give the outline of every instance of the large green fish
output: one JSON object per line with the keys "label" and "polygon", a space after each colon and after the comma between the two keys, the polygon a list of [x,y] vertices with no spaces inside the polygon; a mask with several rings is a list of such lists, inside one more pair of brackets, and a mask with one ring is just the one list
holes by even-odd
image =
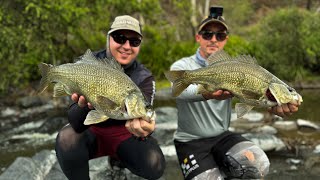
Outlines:
{"label": "large green fish", "polygon": [[120,120],[124,120],[143,117],[146,121],[155,120],[155,113],[148,104],[139,88],[124,72],[120,64],[115,59],[96,59],[90,50],[87,50],[80,60],[75,63],[68,63],[57,66],[53,66],[49,64],[41,63],[39,66],[42,76],[39,91],[41,93],[48,87],[50,83],[54,83],[54,92],[53,97],[57,97],[69,95],[76,93],[85,96],[86,100],[91,103],[95,110],[91,110],[88,114],[83,124],[93,124],[105,121],[110,118]]}
{"label": "large green fish", "polygon": [[257,63],[256,59],[248,55],[242,55],[234,58],[230,56],[225,51],[221,50],[213,54],[208,59],[209,66],[194,70],[169,71],[165,73],[166,78],[173,83],[172,88],[172,94],[175,98],[191,84],[198,84],[198,93],[211,92],[221,89],[230,91],[233,95],[239,99],[240,103],[236,104],[235,109],[238,119],[255,107],[271,107],[277,105],[285,104],[291,102],[300,104],[303,101],[301,95],[298,94],[295,89],[289,86],[274,75],[259,65]]}

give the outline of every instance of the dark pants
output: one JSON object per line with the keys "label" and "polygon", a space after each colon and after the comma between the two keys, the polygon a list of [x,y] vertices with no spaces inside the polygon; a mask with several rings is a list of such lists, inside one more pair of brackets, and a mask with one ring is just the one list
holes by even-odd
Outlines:
{"label": "dark pants", "polygon": [[[162,152],[155,139],[151,137],[145,140],[141,140],[131,136],[125,139],[121,139],[116,146],[111,145],[117,143],[117,136],[111,137],[112,141],[102,141],[101,139],[107,137],[102,136],[91,129],[88,129],[81,133],[76,133],[72,127],[68,125],[59,132],[56,142],[56,154],[60,165],[67,178],[71,180],[89,180],[89,166],[88,161],[93,158],[99,157],[105,155],[118,158],[125,167],[135,174],[147,179],[157,179],[161,177],[164,171],[165,165],[165,160]],[[114,147],[115,149],[115,154],[112,154]],[[106,144],[103,142],[110,142],[111,144]]]}

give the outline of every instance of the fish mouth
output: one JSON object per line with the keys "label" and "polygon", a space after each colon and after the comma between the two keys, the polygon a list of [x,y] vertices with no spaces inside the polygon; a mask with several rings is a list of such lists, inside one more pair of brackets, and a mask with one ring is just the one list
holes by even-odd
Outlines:
{"label": "fish mouth", "polygon": [[269,101],[274,102],[275,102],[279,105],[289,103],[296,103],[300,104],[303,101],[301,95],[298,94],[293,88],[280,84],[272,83],[266,91],[265,95]]}
{"label": "fish mouth", "polygon": [[270,90],[271,89],[267,89],[265,94],[268,100],[269,100],[273,102],[277,102],[276,98],[274,97]]}

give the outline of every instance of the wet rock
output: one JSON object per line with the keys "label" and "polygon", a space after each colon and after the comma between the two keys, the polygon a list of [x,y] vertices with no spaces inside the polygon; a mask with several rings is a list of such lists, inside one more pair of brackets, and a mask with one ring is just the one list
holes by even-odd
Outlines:
{"label": "wet rock", "polygon": [[42,152],[36,154],[33,158],[24,157],[20,157],[15,160],[12,165],[10,165],[8,169],[0,176],[0,180],[7,180],[11,179],[18,180],[39,180],[44,179],[44,178],[49,172],[52,166],[56,161],[55,154],[51,151],[40,151]]}
{"label": "wet rock", "polygon": [[319,130],[320,129],[318,125],[312,122],[306,120],[300,119],[298,119],[297,122],[298,127],[301,128],[306,128],[315,130]]}
{"label": "wet rock", "polygon": [[288,159],[285,161],[289,164],[296,165],[302,164],[302,160],[300,159],[288,158],[290,159]]}
{"label": "wet rock", "polygon": [[268,125],[263,125],[265,126],[259,127],[254,131],[256,132],[268,134],[277,134],[277,132],[278,132],[276,128],[273,127]]}
{"label": "wet rock", "polygon": [[292,121],[277,121],[272,125],[276,128],[282,130],[290,131],[291,130],[297,130],[297,126],[296,122]]}
{"label": "wet rock", "polygon": [[320,156],[318,155],[313,155],[315,156],[311,156],[306,160],[305,165],[306,169],[308,172],[309,173],[313,175],[319,175],[320,173]]}
{"label": "wet rock", "polygon": [[250,112],[244,115],[243,118],[246,119],[250,122],[260,122],[264,119],[264,115],[261,113],[253,111],[250,111]]}
{"label": "wet rock", "polygon": [[169,145],[173,144],[173,135],[177,128],[177,109],[173,107],[161,107],[155,109],[157,116],[156,129],[153,134],[153,137],[157,139],[158,143],[162,145]]}
{"label": "wet rock", "polygon": [[318,153],[319,155],[320,151],[320,144],[314,147],[316,148],[314,149],[313,153]]}
{"label": "wet rock", "polygon": [[162,88],[164,89],[157,90],[155,95],[155,99],[162,100],[169,100],[174,99],[171,94],[172,94],[171,89],[172,88]]}
{"label": "wet rock", "polygon": [[233,132],[239,133],[254,132],[257,128],[261,128],[264,124],[263,122],[249,122],[248,119],[240,118],[231,122],[230,127],[233,128]]}
{"label": "wet rock", "polygon": [[12,116],[16,114],[17,114],[17,110],[16,110],[12,108],[9,107],[5,108],[5,109],[1,111],[1,117],[5,118],[6,117]]}
{"label": "wet rock", "polygon": [[156,126],[156,130],[153,134],[152,136],[157,139],[158,143],[164,145],[169,145],[173,144],[173,136],[177,128],[177,123],[171,122],[168,122],[166,123],[157,124]]}
{"label": "wet rock", "polygon": [[285,145],[282,140],[273,135],[269,134],[259,134],[247,133],[242,135],[244,136],[244,137],[250,140],[261,148],[262,150],[267,151],[277,151],[284,150],[286,146]]}
{"label": "wet rock", "polygon": [[177,118],[178,120],[177,113],[177,108],[173,107],[166,106],[164,107],[160,107],[155,109],[157,117],[156,120],[158,125],[158,123],[161,123],[168,122],[177,123]]}
{"label": "wet rock", "polygon": [[32,107],[37,106],[43,105],[44,103],[40,97],[38,96],[27,96],[25,97],[19,98],[17,101],[17,105],[24,108]]}
{"label": "wet rock", "polygon": [[68,123],[68,121],[67,117],[48,117],[44,123],[39,127],[39,131],[37,132],[44,133],[48,133],[50,134],[58,131],[64,126]]}

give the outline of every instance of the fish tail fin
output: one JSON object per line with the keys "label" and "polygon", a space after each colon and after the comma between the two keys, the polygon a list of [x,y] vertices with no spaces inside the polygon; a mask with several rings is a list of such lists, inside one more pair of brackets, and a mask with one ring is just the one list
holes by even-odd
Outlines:
{"label": "fish tail fin", "polygon": [[52,65],[44,63],[40,63],[38,66],[40,70],[42,77],[40,81],[40,88],[38,90],[39,95],[41,93],[48,87],[50,82],[49,83],[49,78],[48,76],[50,69],[52,66]]}
{"label": "fish tail fin", "polygon": [[176,97],[182,93],[190,84],[185,81],[184,78],[186,71],[184,70],[180,70],[182,71],[169,71],[165,73],[165,75],[168,80],[173,83],[172,88],[172,94],[175,98]]}

